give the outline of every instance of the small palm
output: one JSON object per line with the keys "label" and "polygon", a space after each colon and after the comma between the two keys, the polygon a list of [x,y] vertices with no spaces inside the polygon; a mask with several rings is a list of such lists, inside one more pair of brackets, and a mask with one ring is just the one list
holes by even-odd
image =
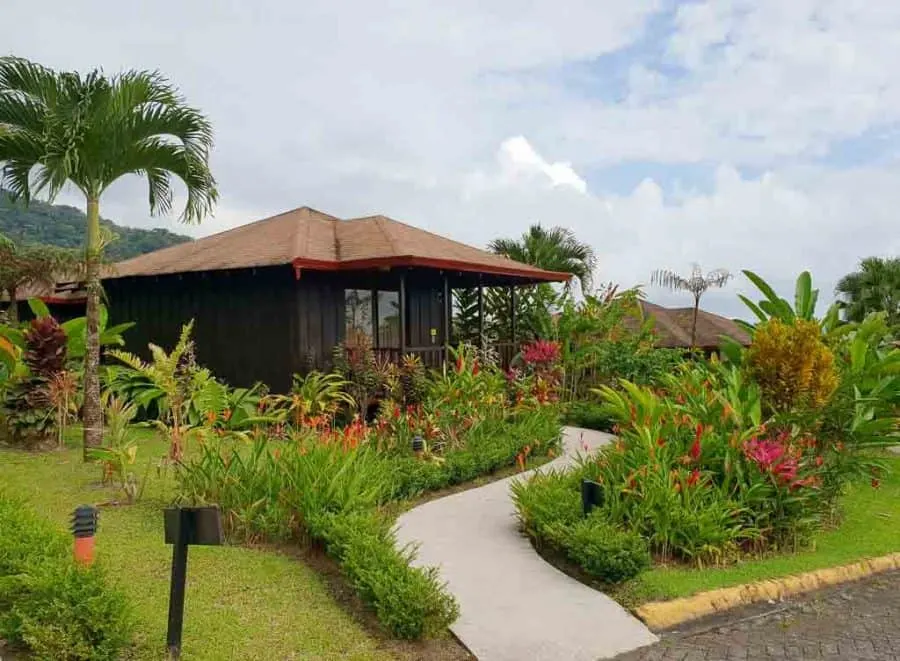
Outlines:
{"label": "small palm", "polygon": [[721,288],[733,277],[726,269],[717,269],[704,274],[699,265],[694,264],[690,276],[685,277],[674,271],[664,269],[654,271],[651,277],[651,283],[674,291],[685,291],[691,293],[694,298],[694,304],[691,333],[691,349],[696,346],[696,328],[700,301],[704,293],[712,288]]}

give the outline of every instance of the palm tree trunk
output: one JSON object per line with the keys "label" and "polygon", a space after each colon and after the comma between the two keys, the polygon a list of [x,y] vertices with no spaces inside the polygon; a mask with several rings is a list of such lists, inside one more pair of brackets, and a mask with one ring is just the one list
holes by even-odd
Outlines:
{"label": "palm tree trunk", "polygon": [[18,324],[19,319],[18,312],[17,287],[13,287],[8,290],[9,304],[8,313],[8,317],[11,324]]}
{"label": "palm tree trunk", "polygon": [[101,286],[99,277],[100,253],[99,200],[88,198],[87,203],[86,287],[87,293],[86,318],[86,347],[84,369],[84,395],[83,416],[84,430],[83,443],[84,461],[88,459],[88,449],[101,445],[103,432],[100,396],[99,371],[100,346],[99,337],[99,311]]}
{"label": "palm tree trunk", "polygon": [[700,297],[695,295],[695,303],[693,311],[692,323],[691,332],[691,352],[696,348],[696,330]]}

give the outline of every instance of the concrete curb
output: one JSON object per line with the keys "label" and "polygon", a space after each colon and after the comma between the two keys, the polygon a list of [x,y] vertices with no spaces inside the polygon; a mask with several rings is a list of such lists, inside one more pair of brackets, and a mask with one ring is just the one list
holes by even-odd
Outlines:
{"label": "concrete curb", "polygon": [[737,607],[767,600],[779,600],[786,597],[846,582],[854,581],[881,572],[900,569],[900,552],[836,567],[821,569],[797,575],[793,575],[699,593],[693,596],[658,602],[651,602],[638,607],[634,612],[649,628],[655,631],[670,628],[688,621]]}

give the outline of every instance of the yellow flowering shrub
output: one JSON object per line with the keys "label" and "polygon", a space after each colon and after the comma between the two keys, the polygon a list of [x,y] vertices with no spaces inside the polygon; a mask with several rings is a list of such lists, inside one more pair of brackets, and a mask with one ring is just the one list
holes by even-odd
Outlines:
{"label": "yellow flowering shrub", "polygon": [[823,342],[818,324],[814,321],[798,319],[788,324],[775,317],[756,327],[751,347],[747,351],[745,362],[748,373],[760,386],[765,401],[773,410],[784,411],[794,408],[817,408],[823,406],[829,399],[838,385],[838,376],[835,366],[833,353]]}

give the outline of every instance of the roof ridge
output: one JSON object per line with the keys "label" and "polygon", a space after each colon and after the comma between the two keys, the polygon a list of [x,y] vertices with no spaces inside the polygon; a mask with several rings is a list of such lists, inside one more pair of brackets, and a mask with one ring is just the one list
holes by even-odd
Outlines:
{"label": "roof ridge", "polygon": [[376,225],[386,239],[393,255],[399,254],[395,239],[388,230],[384,221],[387,220],[393,220],[383,215],[380,214],[373,217]]}
{"label": "roof ridge", "polygon": [[[484,248],[468,244],[456,239],[443,235],[439,234],[412,224],[381,214],[358,217],[347,219],[347,222],[381,219],[395,223],[443,241],[448,241],[452,243],[463,247],[467,249],[476,251],[492,258],[500,260],[528,268],[549,273],[563,273],[561,272],[553,271],[515,260],[505,255],[494,253]],[[390,246],[395,249],[393,244]]]}

